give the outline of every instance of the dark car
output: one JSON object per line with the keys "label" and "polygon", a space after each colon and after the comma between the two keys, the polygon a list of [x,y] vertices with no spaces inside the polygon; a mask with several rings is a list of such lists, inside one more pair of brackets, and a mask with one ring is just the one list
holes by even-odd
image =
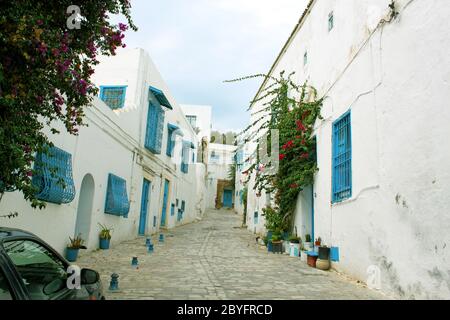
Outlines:
{"label": "dark car", "polygon": [[[69,269],[70,263],[45,242],[31,233],[22,230],[0,227],[0,300],[9,300],[13,299],[24,300],[92,300],[104,299],[102,284],[99,275],[95,270],[83,269],[78,274]],[[71,269],[78,268],[72,265]]]}

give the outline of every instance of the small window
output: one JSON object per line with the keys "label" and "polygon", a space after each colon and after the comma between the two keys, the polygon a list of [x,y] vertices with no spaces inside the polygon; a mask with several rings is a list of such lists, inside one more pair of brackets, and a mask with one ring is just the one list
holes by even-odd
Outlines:
{"label": "small window", "polygon": [[192,115],[187,115],[186,118],[192,127],[195,128],[196,126],[197,117]]}
{"label": "small window", "polygon": [[188,173],[189,165],[189,154],[191,147],[191,143],[187,141],[183,141],[181,159],[181,170],[182,172],[187,174]]}
{"label": "small window", "polygon": [[259,216],[258,212],[256,212],[258,211],[254,212],[254,223],[255,225],[258,224]]}
{"label": "small window", "polygon": [[306,66],[308,62],[308,53],[307,50],[304,54],[304,60],[303,63],[304,61],[304,66]]}
{"label": "small window", "polygon": [[352,156],[351,133],[351,115],[349,111],[339,119],[333,123],[333,157],[332,161],[333,165],[332,180],[333,193],[332,202],[334,203],[343,201],[351,197],[352,193]]}
{"label": "small window", "polygon": [[130,208],[128,199],[127,194],[126,185],[126,181],[119,177],[109,173],[108,179],[107,192],[105,206],[105,213],[120,216],[127,217]]}
{"label": "small window", "polygon": [[100,99],[106,103],[112,110],[120,109],[124,107],[125,98],[126,90],[126,86],[101,86],[100,89]]}
{"label": "small window", "polygon": [[334,27],[334,13],[333,11],[329,13],[328,20],[328,31],[331,31]]}

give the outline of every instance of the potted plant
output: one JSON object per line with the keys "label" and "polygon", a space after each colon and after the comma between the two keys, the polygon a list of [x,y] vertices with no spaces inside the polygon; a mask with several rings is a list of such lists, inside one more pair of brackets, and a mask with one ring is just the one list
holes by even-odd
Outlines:
{"label": "potted plant", "polygon": [[322,241],[321,237],[319,237],[315,240],[314,245],[314,251],[317,252],[318,252],[318,250],[321,245]]}
{"label": "potted plant", "polygon": [[289,252],[291,257],[299,257],[300,255],[300,238],[296,235],[294,235],[289,238],[289,242],[290,250]]}
{"label": "potted plant", "polygon": [[101,230],[99,236],[99,247],[104,250],[109,249],[110,245],[111,235],[111,233],[113,229],[111,228],[106,227],[106,226],[99,223]]}
{"label": "potted plant", "polygon": [[315,241],[315,246],[316,246],[320,247],[321,245],[322,240],[321,237],[318,237]]}
{"label": "potted plant", "polygon": [[272,244],[272,252],[275,253],[282,253],[282,236],[280,232],[275,232],[272,236],[271,240]]}
{"label": "potted plant", "polygon": [[70,262],[74,262],[77,260],[79,249],[86,249],[86,246],[84,246],[84,239],[81,238],[81,234],[79,234],[79,235],[73,238],[69,237],[70,242],[66,249],[66,259]]}
{"label": "potted plant", "polygon": [[306,234],[305,236],[305,240],[304,245],[306,251],[309,251],[313,249],[313,246],[311,240],[311,236],[310,234]]}

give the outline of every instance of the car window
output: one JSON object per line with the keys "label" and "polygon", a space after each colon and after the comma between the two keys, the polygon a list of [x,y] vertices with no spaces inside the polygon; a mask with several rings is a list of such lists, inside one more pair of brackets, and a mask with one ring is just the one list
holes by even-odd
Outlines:
{"label": "car window", "polygon": [[4,248],[9,257],[16,267],[23,281],[26,286],[31,298],[41,300],[46,299],[50,299],[66,288],[67,271],[64,264],[55,254],[36,242],[29,240],[17,240],[4,243]]}
{"label": "car window", "polygon": [[8,281],[4,275],[4,274],[0,268],[0,300],[11,300],[13,299],[8,282]]}

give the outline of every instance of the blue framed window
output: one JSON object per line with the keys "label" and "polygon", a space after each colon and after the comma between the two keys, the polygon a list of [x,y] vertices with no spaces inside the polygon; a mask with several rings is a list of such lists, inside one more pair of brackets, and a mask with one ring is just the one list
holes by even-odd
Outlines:
{"label": "blue framed window", "polygon": [[124,107],[126,91],[126,86],[101,86],[100,89],[100,99],[106,103],[112,110],[120,109]]}
{"label": "blue framed window", "polygon": [[303,59],[304,65],[305,67],[307,65],[308,61],[308,53],[309,52],[305,51]]}
{"label": "blue framed window", "polygon": [[75,197],[75,188],[72,173],[72,157],[70,153],[56,147],[49,147],[46,153],[37,153],[34,165],[34,172],[32,179],[32,185],[38,190],[36,194],[37,199],[57,204],[69,203],[73,201]]}
{"label": "blue framed window", "polygon": [[172,110],[173,109],[170,103],[163,92],[161,90],[151,86],[150,85],[149,89],[160,105]]}
{"label": "blue framed window", "polygon": [[254,213],[254,223],[255,225],[258,224],[259,219],[259,215],[257,211],[255,212]]}
{"label": "blue framed window", "polygon": [[237,151],[235,157],[237,171],[241,171],[244,163],[244,151],[241,149]]}
{"label": "blue framed window", "polygon": [[130,209],[127,193],[126,186],[126,180],[115,175],[110,173],[108,177],[107,191],[105,205],[105,213],[120,216],[127,217]]}
{"label": "blue framed window", "polygon": [[151,102],[149,104],[147,119],[147,123],[145,141],[145,147],[153,153],[156,154],[160,154],[161,150],[163,131],[165,114],[163,109],[159,106]]}
{"label": "blue framed window", "polygon": [[182,151],[181,158],[181,171],[184,173],[188,173],[189,165],[189,152],[192,146],[192,143],[187,141],[183,141]]}
{"label": "blue framed window", "polygon": [[168,131],[167,144],[166,155],[170,157],[173,157],[173,154],[175,146],[175,135],[178,135],[183,136],[183,134],[179,128],[178,126],[168,123]]}
{"label": "blue framed window", "polygon": [[175,204],[172,203],[171,206],[171,216],[174,216],[175,212]]}
{"label": "blue framed window", "polygon": [[332,164],[333,168],[332,177],[332,203],[340,202],[351,197],[352,195],[352,158],[351,129],[351,114],[349,110],[343,116],[333,123],[333,155]]}

